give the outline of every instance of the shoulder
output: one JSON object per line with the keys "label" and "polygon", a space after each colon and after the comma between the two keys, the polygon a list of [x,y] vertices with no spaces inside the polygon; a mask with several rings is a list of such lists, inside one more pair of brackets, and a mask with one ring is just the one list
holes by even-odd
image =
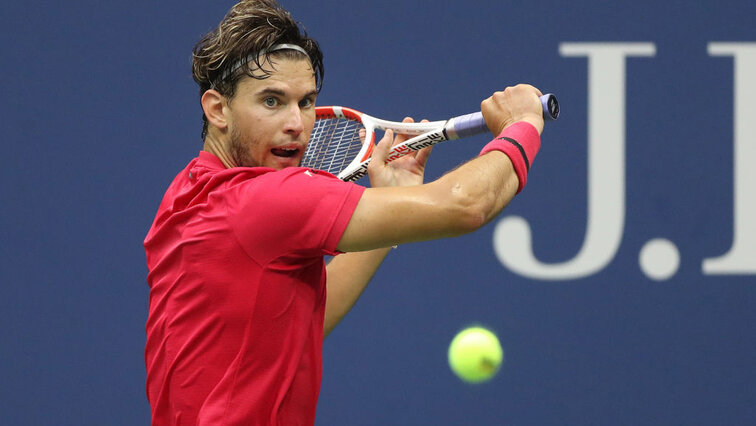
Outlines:
{"label": "shoulder", "polygon": [[332,174],[303,167],[290,167],[282,170],[276,170],[265,168],[247,168],[229,169],[230,174],[226,178],[230,186],[253,187],[263,191],[283,187],[290,191],[309,191],[321,188],[328,188],[332,189],[341,188],[347,189],[358,185],[351,183],[343,182]]}
{"label": "shoulder", "polygon": [[240,168],[228,170],[229,175],[225,176],[223,184],[225,188],[223,192],[224,196],[229,203],[277,204],[284,206],[289,206],[294,202],[303,207],[312,204],[324,205],[345,198],[360,197],[365,188],[356,184],[342,181],[329,173],[302,167],[290,167],[282,170],[276,170],[265,168]]}
{"label": "shoulder", "polygon": [[246,178],[243,172],[235,177],[236,182],[230,184],[224,196],[224,204],[227,220],[250,255],[259,256],[258,247],[267,247],[270,252],[284,252],[295,248],[304,252],[311,250],[319,254],[334,253],[336,245],[360,199],[365,188],[353,183],[344,182],[332,175],[305,168],[288,168],[257,175],[253,178]]}

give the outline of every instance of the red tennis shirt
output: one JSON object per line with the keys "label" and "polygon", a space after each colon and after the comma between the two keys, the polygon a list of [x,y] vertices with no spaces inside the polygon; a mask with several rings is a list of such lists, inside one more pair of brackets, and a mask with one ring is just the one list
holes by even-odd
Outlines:
{"label": "red tennis shirt", "polygon": [[278,171],[267,168],[225,168],[218,158],[203,150],[172,182],[161,203],[154,222],[144,242],[150,290],[145,355],[147,375],[146,388],[154,425],[313,425],[322,372],[322,344],[326,294],[324,256],[337,254],[336,247],[365,188],[341,181],[331,175],[302,168],[288,168]]}

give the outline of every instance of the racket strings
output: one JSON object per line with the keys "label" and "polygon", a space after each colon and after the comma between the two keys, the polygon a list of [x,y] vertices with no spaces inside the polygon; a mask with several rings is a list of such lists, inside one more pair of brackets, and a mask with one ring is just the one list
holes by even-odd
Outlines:
{"label": "racket strings", "polygon": [[336,175],[348,165],[358,154],[364,141],[364,131],[361,136],[359,131],[363,129],[362,123],[353,120],[333,118],[334,119],[317,119],[301,164],[301,166],[324,171]]}

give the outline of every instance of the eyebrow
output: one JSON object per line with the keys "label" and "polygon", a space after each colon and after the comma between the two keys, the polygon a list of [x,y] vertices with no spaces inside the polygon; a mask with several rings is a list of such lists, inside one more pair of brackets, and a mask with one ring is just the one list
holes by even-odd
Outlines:
{"label": "eyebrow", "polygon": [[[273,88],[264,88],[256,93],[257,96],[265,95],[267,94],[276,95],[282,97],[284,97],[288,94],[284,91],[279,89]],[[318,90],[312,90],[304,95],[302,99],[309,97],[318,95]]]}

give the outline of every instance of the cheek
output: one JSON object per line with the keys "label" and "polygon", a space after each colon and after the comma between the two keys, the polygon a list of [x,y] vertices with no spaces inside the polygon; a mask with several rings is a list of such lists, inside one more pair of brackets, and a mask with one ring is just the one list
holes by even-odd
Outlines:
{"label": "cheek", "polygon": [[314,112],[311,114],[306,114],[304,118],[305,122],[307,123],[308,127],[312,127],[314,124],[316,116],[315,116]]}
{"label": "cheek", "polygon": [[242,134],[246,137],[252,137],[262,129],[265,127],[267,121],[258,109],[251,105],[244,105],[240,106],[237,106],[234,111],[233,121],[237,126],[241,134]]}
{"label": "cheek", "polygon": [[308,114],[303,117],[304,125],[305,129],[307,132],[311,132],[314,126],[315,122],[315,114],[313,110],[312,114]]}
{"label": "cheek", "polygon": [[240,124],[239,129],[240,135],[243,143],[249,145],[252,149],[256,149],[260,145],[266,140],[266,120],[248,119],[237,122]]}

